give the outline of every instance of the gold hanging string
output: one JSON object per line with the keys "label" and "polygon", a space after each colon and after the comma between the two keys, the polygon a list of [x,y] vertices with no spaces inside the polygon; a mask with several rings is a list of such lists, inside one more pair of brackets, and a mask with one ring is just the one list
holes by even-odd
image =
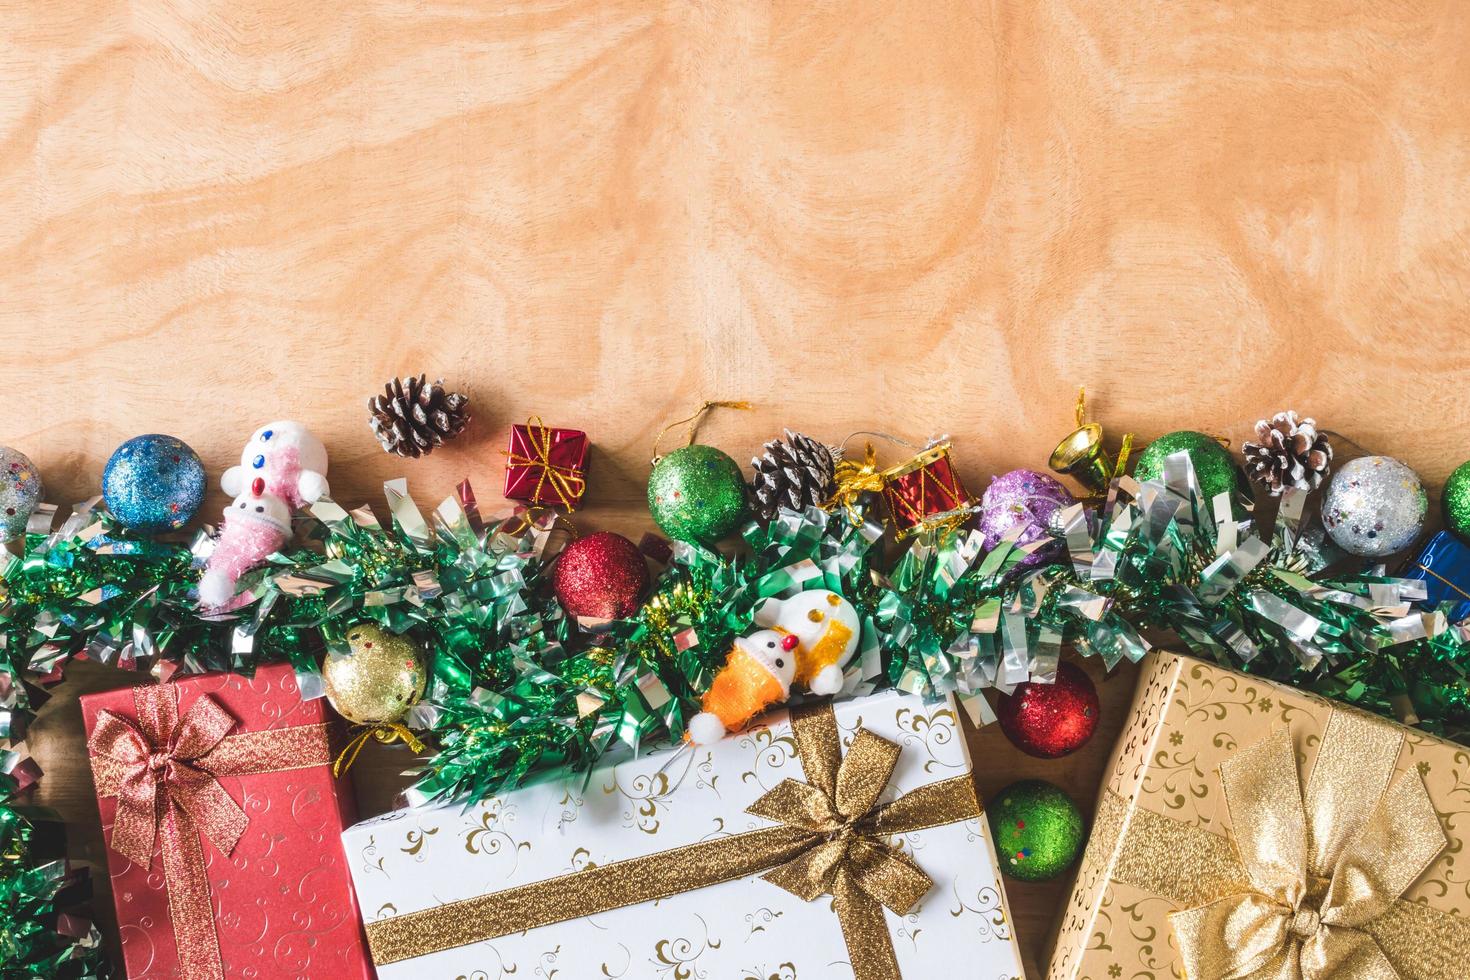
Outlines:
{"label": "gold hanging string", "polygon": [[750,410],[752,406],[746,401],[705,400],[693,414],[686,418],[669,423],[660,432],[656,438],[653,449],[651,463],[655,466],[662,457],[659,451],[659,445],[662,439],[672,429],[682,425],[688,424],[687,444],[692,446],[698,422],[706,412],[714,408],[728,408],[740,410]]}
{"label": "gold hanging string", "polygon": [[398,741],[404,742],[415,755],[424,753],[427,747],[406,726],[399,722],[386,722],[366,726],[345,745],[333,764],[333,775],[338,778],[353,765],[362,749],[369,740],[374,739],[385,745]]}

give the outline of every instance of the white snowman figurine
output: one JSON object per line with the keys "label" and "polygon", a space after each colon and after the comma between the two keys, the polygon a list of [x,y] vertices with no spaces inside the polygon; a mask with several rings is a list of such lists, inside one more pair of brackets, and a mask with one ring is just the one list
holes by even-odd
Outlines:
{"label": "white snowman figurine", "polygon": [[264,478],[255,478],[250,489],[236,497],[225,510],[221,531],[198,587],[201,606],[212,611],[222,611],[232,606],[239,577],[280,548],[289,539],[291,528],[291,510],[283,499],[264,490]]}
{"label": "white snowman figurine", "polygon": [[263,492],[278,496],[294,509],[316,502],[329,492],[326,476],[328,461],[326,447],[301,424],[293,421],[278,421],[259,428],[242,451],[240,464],[227,470],[220,481],[226,494],[237,497],[251,489],[258,478],[264,481]]}
{"label": "white snowman figurine", "polygon": [[795,683],[819,695],[836,695],[843,688],[843,670],[852,658],[860,642],[861,622],[856,610],[848,600],[828,589],[806,590],[786,599],[768,599],[756,612],[755,625],[797,637]]}
{"label": "white snowman figurine", "polygon": [[290,537],[292,510],[314,503],[328,493],[326,474],[328,462],[325,446],[299,422],[277,421],[256,430],[240,455],[241,463],[225,471],[220,486],[234,498],[224,512],[225,521],[198,588],[201,606],[212,611],[224,611],[244,601],[234,596],[240,577],[279,549]]}

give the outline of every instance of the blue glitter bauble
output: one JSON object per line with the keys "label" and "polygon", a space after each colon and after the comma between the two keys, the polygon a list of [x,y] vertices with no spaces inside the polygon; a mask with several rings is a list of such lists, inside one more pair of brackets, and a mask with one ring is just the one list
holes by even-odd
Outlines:
{"label": "blue glitter bauble", "polygon": [[184,442],[172,436],[150,434],[135,437],[122,444],[110,457],[103,474],[102,489],[108,509],[125,528],[142,533],[156,533],[181,528],[192,518],[202,503],[205,492],[205,470],[197,454]]}

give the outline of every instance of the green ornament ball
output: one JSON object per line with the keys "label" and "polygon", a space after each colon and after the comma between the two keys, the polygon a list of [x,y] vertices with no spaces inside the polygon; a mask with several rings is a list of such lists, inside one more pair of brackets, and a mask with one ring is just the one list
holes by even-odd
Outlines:
{"label": "green ornament ball", "polygon": [[1045,881],[1055,878],[1067,870],[1077,858],[1085,839],[1085,825],[1081,812],[1064,791],[1049,782],[1038,780],[1023,780],[1007,787],[995,796],[987,807],[991,829],[1002,872],[1011,878],[1027,881]]}
{"label": "green ornament ball", "polygon": [[1133,476],[1141,482],[1162,480],[1165,458],[1181,451],[1189,454],[1203,499],[1207,502],[1223,491],[1233,496],[1239,488],[1239,471],[1229,451],[1216,440],[1200,432],[1182,430],[1163,435],[1147,445],[1138,457]]}
{"label": "green ornament ball", "polygon": [[716,448],[704,445],[691,445],[674,451],[662,457],[655,465],[648,484],[648,505],[654,521],[670,538],[694,542],[711,543],[728,535],[740,527],[747,517],[746,483],[739,466],[731,457]]}
{"label": "green ornament ball", "polygon": [[1443,513],[1446,526],[1461,539],[1470,542],[1470,462],[1465,462],[1454,470],[1446,482],[1443,490],[1442,503]]}

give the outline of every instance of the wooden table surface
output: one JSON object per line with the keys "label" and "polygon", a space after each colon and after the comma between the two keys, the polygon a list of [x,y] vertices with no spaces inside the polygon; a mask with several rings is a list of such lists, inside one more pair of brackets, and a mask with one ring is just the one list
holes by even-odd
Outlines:
{"label": "wooden table surface", "polygon": [[[1470,4],[1449,0],[1271,2],[1018,0],[911,4],[554,0],[475,4],[90,0],[0,6],[0,343],[5,373],[0,443],[27,451],[62,504],[95,494],[104,460],[125,437],[158,430],[186,439],[217,476],[258,423],[287,416],[305,421],[331,445],[334,497],[349,504],[381,500],[380,482],[403,474],[429,506],[468,476],[486,501],[497,500],[507,428],[531,414],[589,431],[596,446],[584,529],[645,530],[644,482],[654,433],[704,398],[748,398],[755,410],[713,416],[700,436],[743,460],[786,425],[832,441],[866,428],[919,440],[947,431],[970,486],[1017,465],[1039,466],[1071,421],[1076,386],[1085,383],[1112,437],[1194,427],[1241,441],[1255,418],[1296,407],[1367,448],[1400,456],[1436,487],[1470,452],[1466,382],[1470,377]],[[364,400],[391,374],[427,372],[471,393],[477,418],[465,438],[428,460],[404,465],[381,454],[365,426]],[[32,745],[48,773],[38,798],[67,816],[78,855],[103,862],[75,695],[128,678],[78,668],[37,722]],[[987,793],[1022,775],[1054,779],[1088,806],[1131,689],[1127,668],[1103,683],[1103,730],[1081,754],[1045,764],[1018,755],[994,729],[973,735],[980,785]],[[1035,968],[1065,885],[1012,885],[1016,928]],[[376,751],[359,766],[357,792],[366,813],[389,806],[405,756]]]}

